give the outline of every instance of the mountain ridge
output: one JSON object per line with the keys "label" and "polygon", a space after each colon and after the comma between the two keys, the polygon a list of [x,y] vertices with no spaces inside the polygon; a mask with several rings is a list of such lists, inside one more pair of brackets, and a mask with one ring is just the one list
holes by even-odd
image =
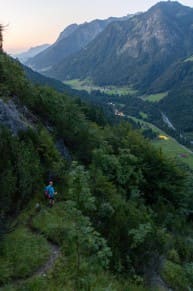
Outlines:
{"label": "mountain ridge", "polygon": [[83,50],[70,57],[65,58],[64,60],[49,70],[48,75],[59,79],[63,81],[64,79],[91,78],[94,83],[102,86],[107,84],[111,85],[130,84],[145,90],[152,84],[155,79],[163,73],[172,63],[193,53],[193,38],[192,34],[193,20],[193,9],[182,5],[177,2],[160,2],[146,12],[135,16],[123,22],[113,22],[105,29]]}
{"label": "mountain ridge", "polygon": [[[54,44],[53,44],[47,49],[43,52],[37,55],[33,58],[28,60],[25,64],[29,66],[33,69],[41,72],[48,69],[49,67],[54,65],[61,61],[66,57],[71,55],[75,53],[83,48],[90,42],[110,23],[117,19],[116,17],[112,17],[102,20],[98,19],[78,25],[76,24],[72,24],[68,26],[62,31]],[[130,16],[120,17],[123,21],[125,18],[132,17]]]}
{"label": "mountain ridge", "polygon": [[51,45],[49,44],[43,44],[41,45],[37,45],[39,46],[32,47],[26,51],[23,52],[18,54],[15,54],[11,55],[15,58],[18,58],[22,63],[26,63],[29,58],[34,57],[38,54],[46,49]]}

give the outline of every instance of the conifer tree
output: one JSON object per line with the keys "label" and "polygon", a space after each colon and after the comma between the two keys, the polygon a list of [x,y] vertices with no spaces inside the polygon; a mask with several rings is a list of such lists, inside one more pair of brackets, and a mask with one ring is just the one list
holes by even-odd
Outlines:
{"label": "conifer tree", "polygon": [[3,29],[3,25],[1,23],[0,26],[0,52],[4,51],[3,50],[3,34],[2,33]]}

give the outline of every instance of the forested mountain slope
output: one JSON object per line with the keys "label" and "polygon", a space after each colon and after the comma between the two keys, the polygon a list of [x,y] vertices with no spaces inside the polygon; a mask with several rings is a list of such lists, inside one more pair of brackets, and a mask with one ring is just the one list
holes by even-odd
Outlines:
{"label": "forested mountain slope", "polygon": [[[107,123],[100,109],[88,105],[80,100],[73,99],[65,93],[61,94],[49,88],[36,87],[27,80],[18,62],[14,61],[1,52],[0,57],[0,100],[4,103],[14,102],[21,119],[26,118],[26,127],[16,133],[1,120],[0,141],[0,150],[2,154],[0,161],[0,186],[1,190],[0,209],[1,231],[0,264],[1,276],[0,282],[4,289],[13,290],[68,290],[101,290],[105,289],[116,290],[154,290],[161,285],[178,290],[185,290],[193,287],[192,276],[193,249],[192,242],[193,237],[191,216],[192,210],[192,178],[191,173],[165,156],[161,151],[156,149],[126,122],[113,126]],[[55,242],[61,250],[61,254],[49,271],[48,276],[27,278],[49,259],[49,244],[47,238]],[[51,176],[59,190],[58,198],[54,207],[48,210],[42,195],[44,183]],[[58,139],[62,140],[70,153],[71,161],[59,153],[55,145]],[[30,228],[38,230],[35,238]],[[13,279],[24,278],[19,282]],[[37,202],[39,206],[35,209]]]}

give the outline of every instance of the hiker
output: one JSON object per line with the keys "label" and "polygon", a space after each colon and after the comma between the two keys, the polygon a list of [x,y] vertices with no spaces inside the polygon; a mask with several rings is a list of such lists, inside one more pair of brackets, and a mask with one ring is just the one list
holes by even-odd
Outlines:
{"label": "hiker", "polygon": [[57,191],[56,193],[53,186],[53,181],[49,181],[49,185],[47,187],[46,185],[45,191],[45,195],[46,199],[49,199],[49,205],[51,208],[54,204],[54,196],[57,195]]}

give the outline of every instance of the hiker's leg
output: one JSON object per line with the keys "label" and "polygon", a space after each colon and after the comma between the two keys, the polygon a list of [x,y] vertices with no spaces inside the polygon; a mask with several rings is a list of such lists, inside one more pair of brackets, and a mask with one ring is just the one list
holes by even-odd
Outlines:
{"label": "hiker's leg", "polygon": [[54,202],[53,198],[51,198],[49,199],[50,207],[52,207],[54,203]]}

